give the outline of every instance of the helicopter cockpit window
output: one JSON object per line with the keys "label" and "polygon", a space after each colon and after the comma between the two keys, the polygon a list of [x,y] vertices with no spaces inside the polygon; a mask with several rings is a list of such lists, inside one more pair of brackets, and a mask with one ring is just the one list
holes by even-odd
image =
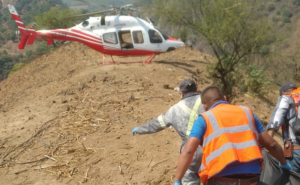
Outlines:
{"label": "helicopter cockpit window", "polygon": [[169,37],[168,34],[162,30],[156,27],[156,28],[161,34],[164,38],[166,41]]}
{"label": "helicopter cockpit window", "polygon": [[157,31],[153,30],[150,29],[148,32],[151,44],[152,43],[162,43],[163,41],[161,37]]}
{"label": "helicopter cockpit window", "polygon": [[132,33],[134,42],[135,44],[139,44],[144,43],[143,35],[142,31],[133,31]]}
{"label": "helicopter cockpit window", "polygon": [[110,32],[112,33],[107,33],[103,34],[103,39],[105,43],[114,44],[118,44],[118,42],[117,37],[115,32]]}
{"label": "helicopter cockpit window", "polygon": [[87,27],[89,24],[89,22],[88,21],[84,21],[82,24],[83,27]]}

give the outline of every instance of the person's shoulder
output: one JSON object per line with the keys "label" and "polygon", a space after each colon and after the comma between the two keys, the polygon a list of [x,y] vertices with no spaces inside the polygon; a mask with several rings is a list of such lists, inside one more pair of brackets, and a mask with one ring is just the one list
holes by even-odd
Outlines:
{"label": "person's shoulder", "polygon": [[293,103],[293,98],[291,96],[287,95],[283,95],[279,97],[278,102],[282,102],[281,101],[289,103]]}

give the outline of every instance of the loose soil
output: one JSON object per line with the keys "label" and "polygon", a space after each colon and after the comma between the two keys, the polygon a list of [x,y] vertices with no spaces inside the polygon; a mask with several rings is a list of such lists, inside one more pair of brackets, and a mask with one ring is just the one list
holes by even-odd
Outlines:
{"label": "loose soil", "polygon": [[[102,60],[102,55],[77,42],[68,45],[64,45],[33,61],[0,83],[0,155],[2,160],[0,167],[0,184],[22,184],[26,185],[49,184],[89,184],[138,185],[142,184],[153,185],[157,184],[164,185],[172,184],[179,155],[180,138],[172,128],[168,128],[158,133],[147,135],[140,135],[132,136],[131,132],[134,127],[141,125],[165,112],[171,106],[180,100],[180,94],[174,90],[184,78],[191,78],[197,81],[199,91],[212,83],[205,78],[206,66],[213,61],[211,57],[197,51],[185,48],[157,56],[150,64],[98,65]],[[264,122],[268,121],[272,109],[276,101],[277,91],[264,98],[254,98],[246,94],[232,102],[236,104],[246,105],[252,108],[255,114]],[[143,61],[146,57],[114,57],[117,62]],[[106,56],[107,62],[110,57]]]}

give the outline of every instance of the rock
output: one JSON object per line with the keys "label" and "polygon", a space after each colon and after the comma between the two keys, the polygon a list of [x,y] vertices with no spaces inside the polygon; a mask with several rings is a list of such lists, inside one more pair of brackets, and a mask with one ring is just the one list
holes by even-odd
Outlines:
{"label": "rock", "polygon": [[198,75],[202,73],[203,71],[202,69],[201,71],[198,69],[196,69],[196,74]]}
{"label": "rock", "polygon": [[69,111],[70,110],[70,106],[68,104],[65,108],[66,111]]}
{"label": "rock", "polygon": [[66,90],[66,93],[64,94],[69,95],[73,95],[74,93],[74,91],[72,90]]}
{"label": "rock", "polygon": [[118,136],[117,138],[116,136],[116,139],[120,139],[121,137],[122,136]]}
{"label": "rock", "polygon": [[154,85],[150,82],[142,82],[142,87],[149,87]]}
{"label": "rock", "polygon": [[164,87],[162,88],[167,89],[173,89],[168,85],[170,84],[166,84],[162,86]]}
{"label": "rock", "polygon": [[62,100],[62,102],[63,104],[69,102],[66,100]]}
{"label": "rock", "polygon": [[55,99],[54,101],[53,99],[52,103],[56,103]]}
{"label": "rock", "polygon": [[89,83],[94,82],[96,79],[96,75],[93,75],[92,79],[87,82]]}
{"label": "rock", "polygon": [[83,83],[79,86],[78,91],[82,91],[84,88],[88,88],[88,86],[84,83]]}
{"label": "rock", "polygon": [[133,94],[131,94],[130,96],[129,94],[128,101],[128,102],[136,100],[135,99],[135,98]]}

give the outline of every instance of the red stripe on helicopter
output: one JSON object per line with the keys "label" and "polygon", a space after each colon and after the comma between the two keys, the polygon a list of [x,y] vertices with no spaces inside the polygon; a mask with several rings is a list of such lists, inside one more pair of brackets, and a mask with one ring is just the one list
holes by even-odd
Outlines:
{"label": "red stripe on helicopter", "polygon": [[98,41],[91,40],[81,37],[77,37],[62,31],[63,32],[59,32],[58,30],[50,30],[46,31],[38,31],[36,32],[38,36],[37,38],[49,40],[48,39],[56,40],[73,41],[77,41],[85,44],[89,46],[90,45],[101,45],[101,43],[98,39]]}
{"label": "red stripe on helicopter", "polygon": [[102,44],[102,43],[100,39],[96,39],[87,37],[86,36],[71,32],[70,33],[69,31],[67,36],[72,37],[81,38],[79,39],[85,40],[90,42],[94,42]]}
{"label": "red stripe on helicopter", "polygon": [[175,41],[182,42],[178,40],[171,37],[167,37],[169,38],[166,40]]}
{"label": "red stripe on helicopter", "polygon": [[76,32],[72,29],[71,31],[67,29],[64,30],[67,31],[69,35],[76,36],[81,38],[86,39],[93,41],[100,42],[101,44],[102,40],[101,39],[92,35],[87,34],[80,32],[76,30]]}
{"label": "red stripe on helicopter", "polygon": [[16,22],[17,26],[25,28],[24,24]]}
{"label": "red stripe on helicopter", "polygon": [[11,14],[12,18],[15,20],[22,22],[21,18],[20,17],[20,16],[13,14]]}
{"label": "red stripe on helicopter", "polygon": [[103,40],[98,37],[85,33],[81,31],[75,29],[71,29],[72,32],[75,32],[86,36],[95,37],[93,38],[98,39]]}
{"label": "red stripe on helicopter", "polygon": [[[49,32],[40,32],[38,31],[40,36],[45,39],[45,34],[51,34],[51,39],[60,40],[67,40],[65,39],[69,37],[73,40],[79,40],[88,41],[92,43],[101,44],[101,40],[99,38],[95,39],[90,37],[85,36],[85,35],[72,32],[67,29],[60,29],[58,30],[49,30]],[[46,37],[48,37],[47,35]]]}

